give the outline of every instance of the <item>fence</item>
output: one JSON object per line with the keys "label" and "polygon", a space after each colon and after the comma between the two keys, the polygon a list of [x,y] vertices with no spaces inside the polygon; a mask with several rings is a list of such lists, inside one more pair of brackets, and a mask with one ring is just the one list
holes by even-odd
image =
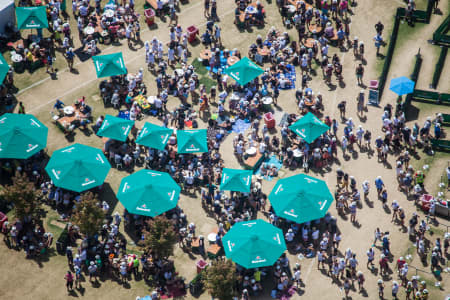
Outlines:
{"label": "fence", "polygon": [[432,82],[431,84],[431,88],[436,89],[437,86],[443,69],[445,61],[447,55],[448,49],[447,47],[442,47],[438,61],[436,64],[435,70],[433,76]]}
{"label": "fence", "polygon": [[[379,99],[381,99],[384,89],[386,82],[387,77],[392,59],[397,39],[400,22],[401,19],[405,17],[406,11],[404,7],[398,7],[396,13],[392,33],[388,49],[386,55],[385,60],[381,74],[379,78]],[[431,16],[435,0],[428,0],[427,11],[423,11],[417,10],[413,12],[413,20],[416,22],[420,22],[428,24],[430,21]]]}

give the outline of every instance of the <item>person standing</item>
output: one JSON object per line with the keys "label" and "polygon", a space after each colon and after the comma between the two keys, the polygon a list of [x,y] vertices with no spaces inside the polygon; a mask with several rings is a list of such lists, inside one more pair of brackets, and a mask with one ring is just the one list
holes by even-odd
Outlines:
{"label": "person standing", "polygon": [[207,19],[211,18],[210,17],[210,0],[204,0],[204,17]]}
{"label": "person standing", "polygon": [[65,53],[65,57],[70,71],[74,70],[73,69],[73,65],[74,59],[75,53],[74,55],[73,49],[71,46]]}
{"label": "person standing", "polygon": [[361,90],[357,97],[357,111],[360,118],[364,118],[365,99],[364,91],[365,90]]}
{"label": "person standing", "polygon": [[25,108],[22,102],[19,102],[18,114],[25,114]]}
{"label": "person standing", "polygon": [[375,29],[377,33],[377,34],[381,36],[384,28],[384,25],[380,22],[382,21],[378,21],[377,25],[376,23],[375,25]]}
{"label": "person standing", "polygon": [[[50,51],[47,50],[47,53],[46,57],[47,61],[46,66],[46,72],[52,74],[54,73],[53,62],[53,58]],[[50,69],[50,73],[49,71]]]}
{"label": "person standing", "polygon": [[355,72],[356,74],[357,80],[357,84],[360,85],[358,86],[363,85],[363,81],[364,69],[363,65],[360,63],[356,68]]}
{"label": "person standing", "polygon": [[66,287],[68,292],[70,293],[73,289],[73,283],[74,279],[72,274],[71,271],[67,271],[67,272],[64,278],[66,281]]}
{"label": "person standing", "polygon": [[376,55],[378,56],[380,55],[379,51],[382,44],[383,44],[383,40],[381,36],[381,34],[377,34],[374,38],[373,41],[374,39],[376,50]]}

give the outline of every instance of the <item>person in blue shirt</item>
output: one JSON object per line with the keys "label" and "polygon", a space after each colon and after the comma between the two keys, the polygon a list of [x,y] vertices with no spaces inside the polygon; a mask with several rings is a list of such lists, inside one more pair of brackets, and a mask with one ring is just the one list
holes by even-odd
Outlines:
{"label": "person in blue shirt", "polygon": [[441,136],[441,131],[440,124],[438,123],[436,123],[434,130],[434,134],[436,139],[439,139]]}
{"label": "person in blue shirt", "polygon": [[73,70],[73,66],[74,58],[75,55],[73,51],[73,48],[70,48],[66,51],[65,56],[70,72],[71,71]]}
{"label": "person in blue shirt", "polygon": [[377,34],[374,38],[375,46],[377,50],[376,51],[376,55],[379,56],[379,52],[380,48],[383,43],[383,40],[380,34]]}
{"label": "person in blue shirt", "polygon": [[55,105],[54,103],[53,109],[55,109],[59,111],[63,109],[65,106],[65,104],[61,101],[58,99],[57,98]]}
{"label": "person in blue shirt", "polygon": [[375,185],[377,189],[378,196],[380,196],[380,194],[384,188],[384,183],[381,177],[382,176],[378,176],[375,181]]}

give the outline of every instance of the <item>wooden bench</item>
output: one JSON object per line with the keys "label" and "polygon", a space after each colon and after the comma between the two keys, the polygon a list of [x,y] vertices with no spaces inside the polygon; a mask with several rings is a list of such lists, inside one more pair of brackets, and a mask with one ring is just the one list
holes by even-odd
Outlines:
{"label": "wooden bench", "polygon": [[440,150],[444,150],[449,151],[450,149],[450,140],[443,140],[431,139],[431,144],[433,149]]}
{"label": "wooden bench", "polygon": [[415,100],[421,100],[434,101],[438,101],[439,97],[439,93],[430,91],[419,90],[415,89],[412,95],[412,99]]}
{"label": "wooden bench", "polygon": [[443,103],[444,104],[450,104],[450,94],[441,93],[440,95],[439,93],[439,102]]}
{"label": "wooden bench", "polygon": [[450,126],[450,114],[442,114],[443,122],[445,125]]}

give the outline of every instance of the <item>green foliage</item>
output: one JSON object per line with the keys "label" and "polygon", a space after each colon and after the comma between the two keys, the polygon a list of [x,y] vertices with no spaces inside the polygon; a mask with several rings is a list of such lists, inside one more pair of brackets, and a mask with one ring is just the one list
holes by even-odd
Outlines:
{"label": "green foliage", "polygon": [[237,277],[235,270],[235,264],[230,260],[218,260],[213,262],[206,270],[206,276],[204,279],[204,283],[206,288],[213,298],[224,300],[232,299],[236,294],[235,288],[235,284]]}
{"label": "green foliage", "polygon": [[12,179],[12,184],[4,187],[1,191],[2,196],[5,201],[9,203],[13,203],[14,207],[14,214],[16,218],[22,220],[26,217],[31,217],[32,219],[39,220],[40,218],[40,204],[38,191],[36,190],[33,182],[30,182],[27,176],[17,171],[15,175]]}
{"label": "green foliage", "polygon": [[148,252],[153,252],[158,258],[165,259],[172,255],[174,251],[174,246],[177,241],[176,230],[175,230],[173,221],[170,220],[163,216],[158,216],[148,221],[147,220],[148,230],[144,230],[144,239],[142,243]]}
{"label": "green foliage", "polygon": [[80,228],[80,232],[88,236],[92,236],[98,232],[103,224],[104,220],[105,214],[99,204],[99,201],[93,193],[89,192],[81,195],[80,202],[76,204],[76,207],[71,219],[71,222],[76,225]]}

